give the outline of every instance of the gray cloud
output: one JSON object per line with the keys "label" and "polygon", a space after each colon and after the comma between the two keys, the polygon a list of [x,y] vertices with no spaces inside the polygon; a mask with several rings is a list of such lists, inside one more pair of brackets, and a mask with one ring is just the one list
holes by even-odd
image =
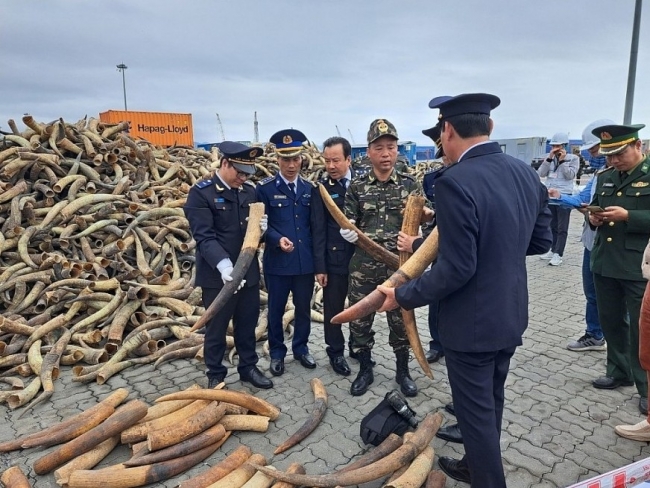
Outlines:
{"label": "gray cloud", "polygon": [[[125,62],[128,105],[130,110],[193,113],[195,141],[220,141],[215,113],[219,112],[228,139],[249,140],[253,138],[253,113],[257,110],[262,141],[281,128],[296,127],[318,143],[335,133],[335,124],[346,137],[350,128],[356,143],[363,143],[370,120],[379,117],[389,118],[397,127],[402,138],[430,144],[419,131],[432,125],[437,113],[426,108],[430,97],[482,90],[500,95],[503,104],[494,112],[496,138],[547,136],[562,129],[577,139],[589,121],[606,117],[622,121],[628,68],[634,0],[619,0],[614,11],[608,0],[487,1],[483,0],[398,0],[309,2],[296,0],[254,1],[196,0],[189,2],[166,0],[107,1],[73,0],[32,1],[4,0],[0,6],[0,85],[2,92],[0,126],[6,130],[9,117],[18,120],[26,111],[44,122],[60,117],[70,121],[123,107],[122,80],[114,65]],[[650,77],[650,55],[646,47],[649,12],[643,11],[633,122],[650,124],[650,95],[641,81]],[[641,136],[650,137],[648,129]]]}

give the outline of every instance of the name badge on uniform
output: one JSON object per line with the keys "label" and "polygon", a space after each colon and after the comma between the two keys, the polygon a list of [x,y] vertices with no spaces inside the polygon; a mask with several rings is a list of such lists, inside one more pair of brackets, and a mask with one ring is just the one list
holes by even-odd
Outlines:
{"label": "name badge on uniform", "polygon": [[339,196],[339,194],[332,194],[331,197],[332,199],[340,197]]}
{"label": "name badge on uniform", "polygon": [[631,187],[645,187],[649,185],[650,185],[650,183],[646,182],[636,182],[631,184]]}
{"label": "name badge on uniform", "polygon": [[225,199],[223,198],[214,198],[214,202],[217,203],[224,203],[225,201]]}
{"label": "name badge on uniform", "polygon": [[273,195],[273,198],[276,199],[286,199],[289,198],[285,195]]}
{"label": "name badge on uniform", "polygon": [[614,183],[610,182],[603,184],[603,188],[610,188],[615,187]]}

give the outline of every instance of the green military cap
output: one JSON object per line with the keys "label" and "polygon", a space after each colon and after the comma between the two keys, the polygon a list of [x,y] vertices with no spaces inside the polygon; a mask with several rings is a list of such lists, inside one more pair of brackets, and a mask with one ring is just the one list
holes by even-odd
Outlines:
{"label": "green military cap", "polygon": [[639,139],[638,132],[646,126],[644,124],[622,125],[604,125],[597,127],[592,130],[592,134],[600,139],[600,154],[607,155],[611,155],[616,154],[624,150],[627,145]]}
{"label": "green military cap", "polygon": [[399,138],[396,130],[394,125],[389,121],[385,119],[375,119],[371,124],[367,135],[367,139],[368,145],[383,136],[390,136],[398,140]]}

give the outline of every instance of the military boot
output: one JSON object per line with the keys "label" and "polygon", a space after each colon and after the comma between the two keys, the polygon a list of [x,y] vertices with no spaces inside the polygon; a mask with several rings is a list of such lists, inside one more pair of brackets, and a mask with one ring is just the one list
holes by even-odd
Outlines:
{"label": "military boot", "polygon": [[408,350],[396,351],[396,381],[400,386],[401,392],[408,397],[413,397],[417,395],[418,391],[417,386],[414,381],[410,376],[408,365],[409,355]]}
{"label": "military boot", "polygon": [[373,368],[371,356],[371,351],[367,349],[363,349],[358,352],[357,355],[360,365],[360,369],[356,378],[351,385],[350,391],[353,396],[360,396],[366,393],[369,387],[374,382]]}

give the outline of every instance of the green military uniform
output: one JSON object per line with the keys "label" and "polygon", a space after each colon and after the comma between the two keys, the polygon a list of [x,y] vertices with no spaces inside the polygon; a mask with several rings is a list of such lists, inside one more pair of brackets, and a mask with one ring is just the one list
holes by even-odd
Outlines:
{"label": "green military uniform", "polygon": [[[639,362],[639,319],[641,304],[646,284],[641,272],[643,252],[650,238],[650,162],[646,156],[638,165],[627,173],[610,168],[598,174],[597,186],[592,204],[605,208],[615,206],[628,210],[628,221],[606,222],[598,227],[591,256],[591,267],[593,272],[600,321],[607,344],[607,376],[625,384],[633,380],[642,399],[647,398],[648,388],[647,377]],[[593,133],[601,138],[601,152],[608,154],[620,153],[630,142],[629,136],[630,126],[605,126],[594,129]],[[616,146],[617,138],[625,144]],[[629,322],[625,317],[629,311]],[[615,136],[618,132],[622,132],[620,137]],[[599,387],[596,380],[594,386]]]}
{"label": "green military uniform", "polygon": [[[394,170],[386,182],[380,182],[372,171],[364,176],[352,182],[346,194],[344,211],[347,217],[355,221],[358,228],[370,238],[390,251],[397,253],[397,234],[401,229],[406,199],[411,194],[423,195],[421,185],[410,175]],[[393,270],[388,269],[385,264],[377,262],[365,252],[357,247],[350,263],[350,288],[348,297],[351,305],[359,301],[375,289],[377,285],[381,284],[392,274]],[[351,345],[354,351],[361,349],[372,349],[374,343],[373,314],[350,323]],[[407,349],[409,344],[405,334],[403,321],[399,309],[386,313],[390,329],[389,342],[394,350]]]}

